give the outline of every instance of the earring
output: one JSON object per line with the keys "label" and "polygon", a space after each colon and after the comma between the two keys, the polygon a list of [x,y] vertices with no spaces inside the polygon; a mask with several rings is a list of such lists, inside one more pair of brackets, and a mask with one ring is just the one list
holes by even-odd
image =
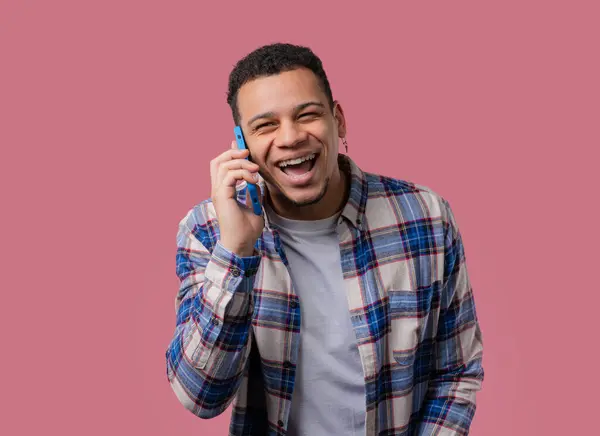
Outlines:
{"label": "earring", "polygon": [[345,137],[342,138],[342,143],[344,144],[346,153],[348,153],[348,146],[347,141]]}

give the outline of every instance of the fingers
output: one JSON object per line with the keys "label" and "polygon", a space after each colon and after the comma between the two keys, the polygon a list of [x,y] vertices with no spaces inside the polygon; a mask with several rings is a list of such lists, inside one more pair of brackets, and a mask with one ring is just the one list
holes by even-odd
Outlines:
{"label": "fingers", "polygon": [[[225,183],[228,174],[233,172],[236,177],[236,181],[242,179],[248,181],[250,183],[256,183],[255,175],[257,174],[259,168],[256,164],[243,160],[238,159],[227,162],[220,165],[217,175],[217,184],[221,181]],[[249,174],[250,179],[238,175]]]}
{"label": "fingers", "polygon": [[243,150],[239,150],[235,144],[235,141],[232,142],[232,148],[224,152],[212,160],[210,163],[211,175],[212,173],[216,174],[218,167],[220,164],[233,159],[245,159],[249,156],[249,152],[247,149]]}
{"label": "fingers", "polygon": [[229,198],[235,195],[235,188],[237,184],[244,181],[254,184],[257,182],[259,166],[245,158],[248,156],[248,150],[240,150],[231,148],[211,161],[211,178],[213,197]]}
{"label": "fingers", "polygon": [[235,187],[237,181],[243,180],[249,183],[255,184],[257,181],[257,173],[251,173],[250,171],[243,169],[236,169],[227,171],[221,183],[221,187],[226,188]]}
{"label": "fingers", "polygon": [[258,165],[245,159],[233,159],[235,160],[230,160],[220,164],[218,170],[218,174],[222,174],[225,171],[236,169],[246,169],[249,171],[254,172],[258,171],[259,167]]}
{"label": "fingers", "polygon": [[256,173],[259,169],[258,165],[249,161],[245,159],[235,159],[226,161],[219,164],[216,170],[215,178],[214,183],[219,184],[219,181],[223,180],[228,172],[234,170],[246,170],[251,173]]}

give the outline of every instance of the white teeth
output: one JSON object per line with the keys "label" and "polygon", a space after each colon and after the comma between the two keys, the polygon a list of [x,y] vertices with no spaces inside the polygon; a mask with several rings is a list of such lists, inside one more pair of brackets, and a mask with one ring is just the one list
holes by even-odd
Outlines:
{"label": "white teeth", "polygon": [[281,162],[277,165],[282,168],[289,165],[296,165],[301,163],[305,161],[314,159],[315,155],[314,153],[301,158],[293,159]]}

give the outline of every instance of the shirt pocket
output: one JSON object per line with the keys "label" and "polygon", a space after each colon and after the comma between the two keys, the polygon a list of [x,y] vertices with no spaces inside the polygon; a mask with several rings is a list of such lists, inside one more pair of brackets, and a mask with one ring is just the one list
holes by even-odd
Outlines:
{"label": "shirt pocket", "polygon": [[429,365],[428,359],[422,359],[429,354],[430,342],[424,335],[424,324],[428,318],[431,296],[429,289],[412,290],[407,289],[388,290],[388,306],[389,324],[387,352],[389,353],[386,359],[391,373],[391,383],[393,394],[401,397],[411,392],[416,385],[428,379]]}
{"label": "shirt pocket", "polygon": [[404,389],[423,383],[429,382],[434,363],[434,343],[430,340],[418,340],[419,328],[415,332],[415,347],[408,349],[402,349],[396,348],[392,350],[392,369],[402,381]]}
{"label": "shirt pocket", "polygon": [[396,397],[403,397],[411,393],[415,383],[414,379],[414,375],[416,353],[416,349],[395,349],[392,350],[389,368],[390,376],[390,382],[391,394]]}
{"label": "shirt pocket", "polygon": [[393,356],[395,363],[404,368],[409,368],[413,366],[416,358],[416,350],[393,350]]}
{"label": "shirt pocket", "polygon": [[414,359],[414,354],[417,348],[421,338],[422,324],[424,314],[421,299],[424,297],[420,291],[404,290],[394,290],[387,293],[389,330],[388,331],[388,349],[392,362],[406,365],[410,365]]}

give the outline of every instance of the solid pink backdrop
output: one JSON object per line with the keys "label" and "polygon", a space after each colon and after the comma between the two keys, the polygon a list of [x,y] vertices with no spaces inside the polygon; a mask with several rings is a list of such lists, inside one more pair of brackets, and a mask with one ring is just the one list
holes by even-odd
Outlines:
{"label": "solid pink backdrop", "polygon": [[109,1],[0,2],[0,125],[2,201],[2,415],[0,433],[7,435],[127,435],[226,434],[229,412],[209,422],[198,419],[180,405],[166,381],[164,353],[175,327],[175,238],[178,222],[193,205],[209,196],[208,161],[230,145],[233,124],[225,98],[229,70],[238,59],[263,43],[284,41],[308,45],[322,58],[336,98],[342,102],[347,118],[350,155],[363,169],[424,184],[450,200],[464,238],[467,260],[484,336],[486,378],[472,430],[473,436],[582,434],[596,426],[598,349],[597,306],[600,301],[597,274],[598,232],[592,224],[598,220],[599,61],[597,1],[405,2],[241,2]]}

